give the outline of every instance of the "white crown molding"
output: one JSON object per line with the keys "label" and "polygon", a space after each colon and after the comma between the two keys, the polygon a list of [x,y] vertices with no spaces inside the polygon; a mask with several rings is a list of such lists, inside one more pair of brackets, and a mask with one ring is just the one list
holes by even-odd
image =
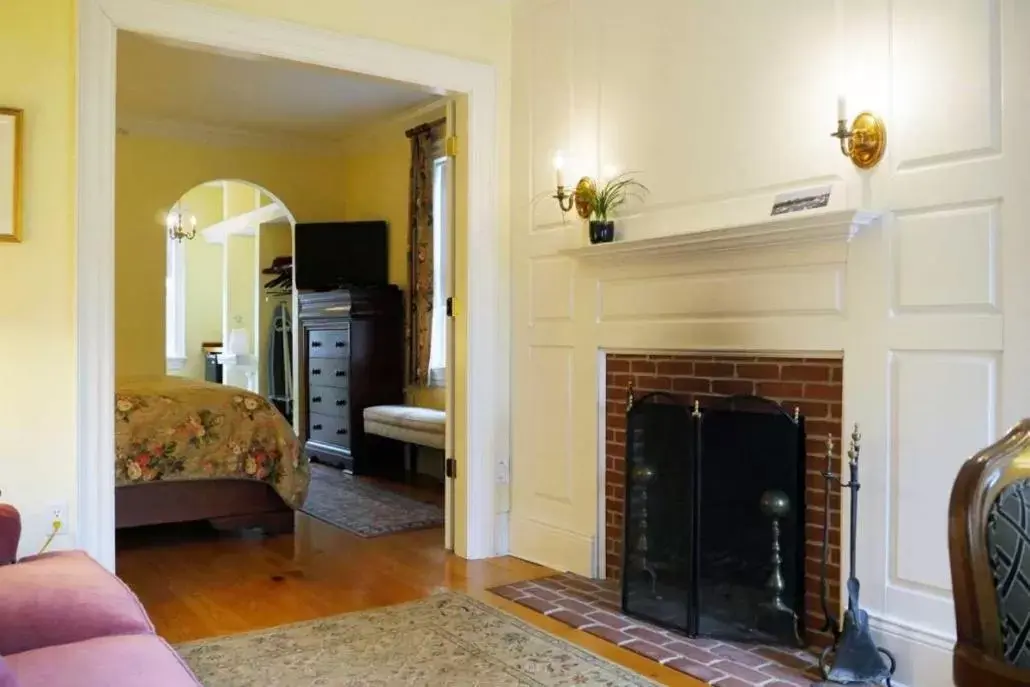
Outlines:
{"label": "white crown molding", "polygon": [[781,215],[769,221],[734,226],[709,228],[645,239],[618,241],[561,250],[561,254],[581,260],[596,261],[643,259],[679,253],[699,254],[709,252],[760,248],[826,241],[846,243],[860,230],[879,219],[880,213],[863,211],[843,210],[810,215]]}
{"label": "white crown molding", "polygon": [[301,151],[313,153],[332,154],[342,145],[343,137],[315,136],[293,133],[278,133],[182,120],[157,118],[126,113],[117,115],[118,134],[131,137],[135,136],[176,140],[226,147]]}
{"label": "white crown molding", "polygon": [[256,236],[257,228],[262,224],[290,218],[289,214],[283,206],[277,203],[273,203],[249,212],[232,217],[207,227],[200,232],[206,242],[216,244],[224,244],[230,235],[241,235]]}

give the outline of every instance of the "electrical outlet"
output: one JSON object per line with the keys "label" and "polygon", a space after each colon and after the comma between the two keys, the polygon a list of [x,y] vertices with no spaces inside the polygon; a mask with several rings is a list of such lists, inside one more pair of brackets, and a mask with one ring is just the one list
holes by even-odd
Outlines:
{"label": "electrical outlet", "polygon": [[68,512],[68,507],[66,502],[58,501],[47,503],[46,511],[48,519],[48,528],[54,522],[60,522],[60,526],[59,533],[66,533],[68,526],[67,520]]}

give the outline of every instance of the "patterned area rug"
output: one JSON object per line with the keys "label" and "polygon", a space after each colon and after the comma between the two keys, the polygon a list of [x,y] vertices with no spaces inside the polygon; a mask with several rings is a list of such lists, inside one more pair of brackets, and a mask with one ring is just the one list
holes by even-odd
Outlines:
{"label": "patterned area rug", "polygon": [[308,514],[363,537],[373,537],[405,531],[438,527],[444,525],[444,510],[436,505],[419,501],[360,480],[339,470],[312,462],[309,492],[302,510]]}
{"label": "patterned area rug", "polygon": [[269,630],[180,645],[176,648],[206,687],[250,687],[254,685],[275,685],[279,687],[348,686],[423,686],[556,687],[563,686],[630,687],[656,684],[489,606],[461,594],[447,593],[406,604],[274,628]]}

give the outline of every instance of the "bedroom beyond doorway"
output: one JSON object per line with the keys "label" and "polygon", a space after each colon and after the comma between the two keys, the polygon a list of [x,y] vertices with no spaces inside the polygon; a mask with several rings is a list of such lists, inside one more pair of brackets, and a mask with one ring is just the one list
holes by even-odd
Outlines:
{"label": "bedroom beyond doorway", "polygon": [[[444,459],[448,362],[453,354],[445,301],[450,290],[454,181],[444,141],[453,121],[451,101],[425,89],[276,59],[255,61],[123,33],[119,35],[119,113],[116,237],[117,310],[116,521],[120,547],[158,541],[171,547],[167,530],[178,531],[186,541],[205,534],[194,523],[205,523],[230,539],[252,531],[268,536],[292,532],[301,511],[360,538],[379,537],[416,529],[438,530],[442,549],[447,518]],[[145,85],[155,79],[181,85],[178,97],[157,96]],[[433,418],[415,426],[405,417],[413,411]],[[163,313],[163,327],[139,326]],[[150,257],[163,251],[163,271]],[[175,128],[154,124],[176,118]]]}

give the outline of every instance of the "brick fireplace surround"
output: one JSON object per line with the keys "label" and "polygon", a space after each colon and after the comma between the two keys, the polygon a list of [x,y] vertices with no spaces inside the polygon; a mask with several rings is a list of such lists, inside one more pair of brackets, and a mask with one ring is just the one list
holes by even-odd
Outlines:
{"label": "brick fireplace surround", "polygon": [[[833,471],[839,471],[842,428],[843,365],[840,359],[731,355],[662,354],[607,354],[606,359],[606,468],[604,477],[606,500],[606,577],[611,580],[619,579],[622,553],[625,464],[625,422],[626,404],[631,382],[636,396],[658,391],[670,393],[691,406],[697,399],[702,405],[732,394],[755,394],[778,402],[792,414],[797,407],[805,418],[806,438],[807,505],[805,536],[805,611],[810,643],[818,647],[830,643],[830,635],[813,632],[823,623],[819,594],[823,526],[824,482],[820,474],[826,467],[825,454],[827,437],[832,434],[838,459]],[[834,492],[831,503],[830,560],[829,570],[831,602],[840,598],[840,494]]]}

